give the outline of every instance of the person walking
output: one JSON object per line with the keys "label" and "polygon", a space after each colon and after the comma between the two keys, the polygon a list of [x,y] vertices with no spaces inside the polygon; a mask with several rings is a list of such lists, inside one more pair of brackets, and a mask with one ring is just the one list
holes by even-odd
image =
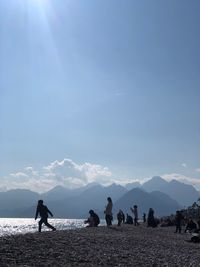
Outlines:
{"label": "person walking", "polygon": [[52,225],[48,223],[48,214],[50,214],[52,218],[53,216],[53,215],[49,209],[48,210],[47,206],[43,205],[43,200],[39,200],[38,203],[35,216],[35,221],[37,218],[39,214],[41,218],[38,224],[38,227],[39,225],[38,231],[41,232],[41,228],[43,223],[49,228],[53,230],[54,232],[56,229],[56,228],[52,226]]}
{"label": "person walking", "polygon": [[105,213],[105,217],[106,223],[108,227],[112,225],[113,216],[112,213],[112,209],[113,205],[111,197],[109,197],[107,198],[108,204],[107,202],[106,208],[104,212]]}

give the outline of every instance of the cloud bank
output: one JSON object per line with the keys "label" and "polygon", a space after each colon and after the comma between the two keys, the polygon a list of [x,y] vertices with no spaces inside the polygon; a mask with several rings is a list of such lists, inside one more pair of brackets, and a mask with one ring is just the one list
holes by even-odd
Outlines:
{"label": "cloud bank", "polygon": [[[138,179],[126,178],[117,178],[113,174],[108,168],[101,165],[86,162],[82,164],[79,164],[68,158],[60,161],[56,160],[41,168],[37,170],[30,166],[18,171],[19,172],[11,173],[4,177],[0,177],[0,191],[5,191],[18,188],[23,189],[28,189],[39,193],[47,191],[58,185],[60,185],[69,188],[76,188],[81,187],[89,183],[96,182],[105,186],[114,183],[124,185],[128,183],[139,182],[142,184],[151,178]],[[168,181],[174,179],[187,184],[191,184],[196,187],[196,189],[200,190],[200,179],[186,176],[181,174],[175,173],[166,174],[160,175],[162,178]],[[200,172],[200,168],[195,168],[196,173]]]}
{"label": "cloud bank", "polygon": [[80,187],[92,182],[97,182],[102,184],[106,184],[112,181],[112,174],[110,170],[106,167],[96,164],[88,163],[78,164],[70,159],[64,159],[61,161],[56,160],[45,167],[44,165],[40,170],[36,170],[30,166],[26,168],[15,173],[12,173],[5,177],[1,178],[1,189],[5,191],[5,190],[19,188],[24,188],[32,190],[38,192],[42,192],[47,191],[54,187],[58,185],[64,186],[70,188],[75,188]]}

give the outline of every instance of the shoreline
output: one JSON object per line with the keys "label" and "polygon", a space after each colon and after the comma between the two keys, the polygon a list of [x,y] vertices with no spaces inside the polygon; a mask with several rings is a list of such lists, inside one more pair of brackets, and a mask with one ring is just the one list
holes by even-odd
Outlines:
{"label": "shoreline", "polygon": [[174,234],[175,227],[166,227],[148,228],[142,224],[136,227],[132,225],[122,225],[121,227],[113,226],[109,228],[105,226],[100,226],[96,228],[85,228],[66,230],[54,231],[56,232],[47,231],[36,233],[20,234],[0,237],[0,266],[155,266],[192,266],[196,267],[200,266],[199,256],[200,244],[188,243],[184,240],[190,240],[191,236],[187,234]]}

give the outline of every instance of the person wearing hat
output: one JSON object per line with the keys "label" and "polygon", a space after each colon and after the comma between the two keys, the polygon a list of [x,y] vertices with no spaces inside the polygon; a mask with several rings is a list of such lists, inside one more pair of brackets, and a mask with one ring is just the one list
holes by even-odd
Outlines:
{"label": "person wearing hat", "polygon": [[95,210],[91,210],[89,211],[90,217],[83,223],[88,223],[88,226],[86,227],[97,227],[99,225],[100,221],[99,216],[93,211]]}
{"label": "person wearing hat", "polygon": [[48,223],[48,214],[50,214],[52,218],[53,216],[53,215],[49,209],[48,210],[47,206],[43,205],[43,200],[39,200],[38,203],[35,216],[35,220],[37,219],[38,215],[39,214],[41,218],[38,224],[39,228],[38,229],[39,232],[41,232],[41,228],[43,223],[49,228],[53,230],[54,232],[56,229],[56,228],[52,226],[52,225]]}

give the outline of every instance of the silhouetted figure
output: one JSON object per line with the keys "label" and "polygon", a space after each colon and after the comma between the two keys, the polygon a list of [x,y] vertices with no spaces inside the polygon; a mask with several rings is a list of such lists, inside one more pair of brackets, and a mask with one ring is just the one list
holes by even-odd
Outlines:
{"label": "silhouetted figure", "polygon": [[37,219],[38,215],[39,214],[41,218],[38,224],[39,226],[39,227],[38,231],[41,232],[41,228],[43,223],[49,228],[51,228],[54,232],[56,229],[56,228],[49,224],[47,220],[48,220],[48,212],[53,218],[53,215],[49,209],[48,210],[47,206],[43,205],[43,200],[39,200],[38,203],[35,216],[35,220]]}
{"label": "silhouetted figure", "polygon": [[187,224],[185,230],[185,234],[187,231],[192,232],[197,229],[197,226],[195,222],[190,218]]}
{"label": "silhouetted figure", "polygon": [[146,213],[143,213],[143,223],[146,223]]}
{"label": "silhouetted figure", "polygon": [[122,212],[121,208],[117,214],[118,226],[121,226],[121,222],[122,223],[125,216],[124,215],[123,210]]}
{"label": "silhouetted figure", "polygon": [[200,228],[200,216],[197,222],[198,226],[199,230]]}
{"label": "silhouetted figure", "polygon": [[178,210],[177,212],[176,210],[175,222],[176,228],[175,233],[179,232],[180,234],[181,232],[181,227],[182,221],[184,218],[181,212]]}
{"label": "silhouetted figure", "polygon": [[107,226],[111,226],[112,224],[113,217],[112,213],[112,209],[113,205],[112,200],[109,196],[107,199],[108,203],[107,202],[106,208],[104,212],[105,214],[105,218],[107,225]]}
{"label": "silhouetted figure", "polygon": [[100,221],[99,216],[92,210],[89,211],[90,217],[83,223],[88,223],[88,226],[86,227],[97,227],[99,225]]}
{"label": "silhouetted figure", "polygon": [[133,224],[133,218],[128,214],[126,214],[126,222],[124,223],[129,224]]}
{"label": "silhouetted figure", "polygon": [[157,223],[154,217],[154,211],[151,207],[149,210],[147,221],[147,226],[150,227],[156,227],[157,225]]}
{"label": "silhouetted figure", "polygon": [[121,209],[122,217],[122,222],[125,223],[125,216],[122,210]]}
{"label": "silhouetted figure", "polygon": [[133,213],[134,217],[134,225],[137,226],[139,225],[138,220],[138,210],[137,205],[134,205],[133,209],[132,207],[130,208]]}

